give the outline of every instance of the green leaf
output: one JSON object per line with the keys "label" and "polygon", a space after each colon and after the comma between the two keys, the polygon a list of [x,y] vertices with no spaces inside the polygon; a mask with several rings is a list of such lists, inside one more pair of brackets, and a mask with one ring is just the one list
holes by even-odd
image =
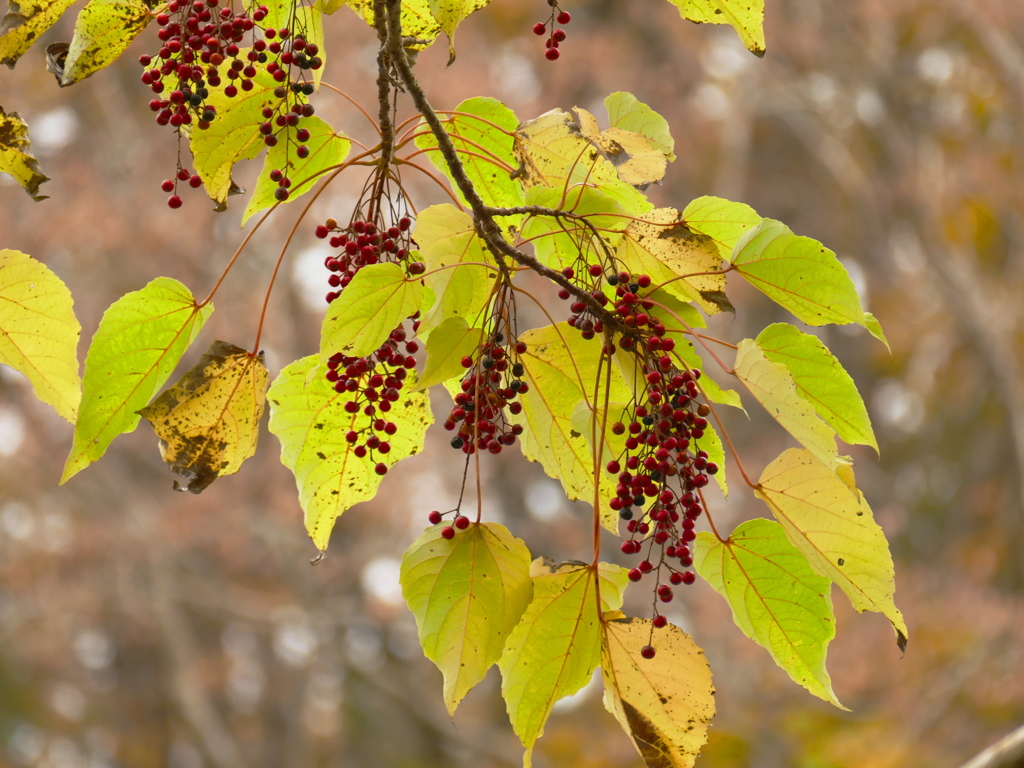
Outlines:
{"label": "green leaf", "polygon": [[48,198],[39,194],[39,186],[50,179],[39,168],[36,158],[29,151],[28,127],[17,113],[6,113],[0,106],[0,171],[12,176],[37,202]]}
{"label": "green leaf", "polygon": [[667,121],[662,116],[628,92],[615,92],[608,96],[604,102],[612,127],[638,133],[645,137],[671,161],[675,161],[674,144]]}
{"label": "green leaf", "polygon": [[683,18],[698,23],[727,24],[733,27],[748,50],[762,58],[765,52],[765,41],[763,29],[764,0],[668,0],[678,8]]}
{"label": "green leaf", "polygon": [[423,375],[416,388],[422,390],[434,385],[463,375],[466,371],[461,362],[463,357],[472,356],[478,350],[483,339],[483,330],[479,328],[470,328],[462,317],[450,317],[431,332],[426,342],[427,359]]}
{"label": "green leaf", "polygon": [[711,237],[724,260],[730,261],[734,247],[743,235],[759,225],[762,219],[750,206],[710,196],[704,196],[694,200],[686,206],[682,213],[682,218],[690,230]]}
{"label": "green leaf", "polygon": [[292,179],[293,183],[289,190],[290,195],[286,203],[292,202],[311,190],[317,181],[323,178],[323,172],[327,169],[340,165],[350,152],[351,142],[319,117],[314,116],[302,120],[302,127],[310,131],[310,139],[304,143],[309,149],[309,155],[303,159],[296,156],[294,147],[288,148],[286,142],[282,141],[268,151],[262,171],[242,217],[243,227],[252,215],[277,203],[275,193],[279,186],[270,176],[275,169],[281,170]]}
{"label": "green leaf", "polygon": [[[502,678],[502,692],[514,731],[527,749],[523,765],[530,766],[532,749],[541,735],[552,708],[557,701],[576,692],[588,683],[600,660],[601,624],[595,591],[594,571],[590,566],[578,562],[558,563],[540,557],[532,565],[533,597],[522,618],[509,637],[499,662]],[[621,607],[628,576],[625,568],[603,563],[599,565],[601,613]]]}
{"label": "green leaf", "polygon": [[869,312],[864,312],[865,322],[865,327],[869,332],[873,336],[882,342],[889,349],[890,349],[889,345],[879,322],[875,316]]}
{"label": "green leaf", "polygon": [[8,11],[0,22],[0,64],[13,68],[18,59],[52,26],[76,0],[37,0],[26,2],[7,0]]}
{"label": "green leaf", "polygon": [[[383,478],[375,472],[375,462],[368,458],[360,459],[353,454],[354,445],[345,440],[349,430],[365,431],[370,419],[361,412],[355,415],[345,412],[344,406],[352,395],[337,393],[326,379],[317,354],[299,360],[286,367],[274,382],[267,395],[270,405],[269,430],[277,436],[282,446],[281,461],[294,474],[307,530],[315,545],[323,552],[327,547],[336,518],[351,507],[374,496]],[[425,431],[433,419],[426,393],[403,390],[402,395],[388,413],[388,420],[398,425],[396,433],[388,439],[392,448],[386,459],[393,464],[422,450]],[[415,386],[415,373],[411,370],[405,384],[408,389]]]}
{"label": "green leaf", "polygon": [[736,245],[732,260],[736,271],[753,286],[805,323],[816,326],[832,323],[843,324],[856,323],[867,327],[868,322],[855,287],[846,270],[832,252],[813,239],[794,235],[784,224],[765,218],[760,225],[746,233]]}
{"label": "green leaf", "polygon": [[[524,203],[524,192],[519,183],[510,177],[518,162],[514,153],[514,139],[512,133],[520,123],[513,111],[495,98],[470,98],[459,104],[453,114],[441,115],[441,121],[452,140],[468,177],[485,203],[495,207],[518,207]],[[453,191],[464,202],[464,198],[452,179],[447,164],[436,149],[437,141],[424,123],[417,130],[426,132],[416,138],[416,145],[421,149],[432,149],[425,154],[434,166],[449,178]],[[504,218],[508,222],[517,223],[522,216]]]}
{"label": "green leaf", "polygon": [[423,280],[436,296],[436,303],[422,316],[420,328],[423,332],[435,328],[451,317],[462,317],[470,327],[480,327],[486,319],[496,272],[496,263],[477,233],[471,215],[449,204],[432,206],[422,211],[417,218],[414,236],[420,247],[419,257],[428,270]]}
{"label": "green leaf", "polygon": [[140,418],[137,412],[150,402],[174,370],[182,356],[194,341],[213,310],[212,303],[199,308],[189,289],[174,279],[159,277],[142,289],[123,296],[107,309],[92,340],[86,357],[82,401],[75,427],[74,441],[61,478],[62,484],[103,455],[110,444],[118,435],[135,430]]}
{"label": "green leaf", "polygon": [[835,621],[829,592],[831,584],[829,579],[814,572],[805,557],[788,539],[778,523],[761,518],[742,523],[724,543],[708,532],[698,533],[694,546],[694,568],[730,604],[736,624],[750,638],[766,649],[778,665],[796,682],[818,697],[842,708],[834,693],[826,665],[827,646],[835,635]]}
{"label": "green leaf", "polygon": [[219,205],[224,206],[232,188],[231,171],[236,162],[256,157],[266,146],[259,128],[265,119],[262,113],[264,107],[276,108],[280,101],[272,92],[279,84],[261,68],[253,80],[254,86],[251,91],[240,90],[235,97],[225,96],[225,86],[210,89],[206,104],[215,109],[216,117],[205,130],[194,128],[188,135],[197,173],[201,176],[208,195]]}
{"label": "green leaf", "polygon": [[139,415],[149,421],[160,440],[161,457],[174,472],[186,480],[184,486],[175,481],[174,489],[199,494],[220,476],[236,473],[243,462],[255,453],[269,376],[261,354],[254,354],[227,342],[215,341],[192,369],[186,372],[177,383],[163,392],[149,405],[139,411]]}
{"label": "green leaf", "polygon": [[680,212],[672,208],[655,209],[630,222],[616,256],[632,274],[649,274],[654,284],[683,300],[696,302],[707,314],[714,314],[723,310],[734,311],[725,294],[725,275],[721,273],[722,259],[710,237],[691,232],[683,223]]}
{"label": "green leaf", "polygon": [[456,57],[454,45],[455,30],[460,23],[471,14],[489,4],[490,0],[430,0],[430,10],[448,39],[449,43],[449,66],[454,62]]}
{"label": "green leaf", "polygon": [[[401,4],[401,25],[406,51],[421,50],[429,46],[438,37],[442,30],[432,11],[432,4],[438,0],[404,0]],[[374,0],[349,0],[348,5],[372,27],[374,26]]]}
{"label": "green leaf", "polygon": [[[511,416],[510,421],[523,425],[522,450],[525,457],[540,464],[548,475],[559,480],[571,500],[581,499],[591,504],[594,500],[594,459],[590,441],[573,423],[573,417],[580,402],[588,403],[591,410],[598,411],[605,401],[604,366],[614,364],[601,354],[603,343],[599,338],[587,341],[565,322],[520,334],[520,340],[528,345],[527,351],[519,357],[525,368],[524,378],[529,390],[520,397],[524,410],[517,416]],[[618,514],[608,509],[607,503],[615,496],[615,479],[602,471],[600,475],[601,520],[604,526],[614,533],[618,530]],[[628,402],[632,396],[620,377],[612,376],[608,402]],[[602,456],[602,464],[611,458]]]}
{"label": "green leaf", "polygon": [[802,552],[816,572],[831,579],[845,592],[856,611],[879,611],[893,624],[901,650],[906,646],[907,629],[901,613],[894,604],[894,579],[893,564],[886,539],[863,496],[852,483],[852,471],[844,467],[845,480],[808,451],[790,448],[764,469],[755,493],[767,504],[793,544]]}
{"label": "green leaf", "polygon": [[468,691],[484,679],[489,668],[500,659],[507,640],[533,597],[533,583],[530,577],[530,554],[524,543],[503,526],[493,523],[472,524],[449,540],[442,537],[443,525],[431,526],[411,545],[402,558],[401,579],[403,594],[416,620],[419,638],[425,654],[444,675],[444,700],[451,716]]}
{"label": "green leaf", "polygon": [[380,263],[361,268],[341,294],[330,306],[322,324],[320,354],[325,361],[334,354],[340,352],[347,356],[361,357],[373,353],[404,320],[418,311],[423,303],[424,287],[419,279],[407,279],[401,267],[393,263]]}
{"label": "green leaf", "polygon": [[[691,768],[707,738],[707,728],[715,713],[714,692],[709,665],[702,651],[686,633],[671,624],[655,629],[650,619],[628,618],[617,612],[607,615],[602,625],[601,663],[604,686],[604,704],[630,737],[649,768]],[[649,644],[657,650],[655,659],[644,659],[642,649]]]}
{"label": "green leaf", "polygon": [[0,249],[0,364],[5,364],[24,374],[32,385],[37,397],[54,408],[61,417],[74,423],[78,411],[81,394],[77,349],[81,328],[74,314],[72,296],[65,284],[46,266],[21,251]]}
{"label": "green leaf", "polygon": [[61,86],[68,86],[80,81],[106,67],[117,59],[151,20],[150,7],[144,0],[91,0],[79,13],[75,23],[74,33],[65,60],[60,82]]}
{"label": "green leaf", "polygon": [[745,338],[738,346],[734,369],[737,377],[780,425],[825,464],[834,469],[838,464],[838,456],[832,428],[819,418],[811,404],[799,393],[792,376],[784,365],[770,361],[754,341]]}
{"label": "green leaf", "polygon": [[837,359],[817,337],[802,332],[791,325],[779,323],[767,326],[755,341],[769,360],[786,366],[799,392],[846,443],[870,445],[879,451],[866,407],[852,379]]}

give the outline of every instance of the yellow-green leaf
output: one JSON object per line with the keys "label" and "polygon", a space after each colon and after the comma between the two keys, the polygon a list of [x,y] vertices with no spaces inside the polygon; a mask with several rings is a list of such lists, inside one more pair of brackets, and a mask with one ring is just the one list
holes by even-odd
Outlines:
{"label": "yellow-green leaf", "polygon": [[730,262],[734,247],[743,235],[759,225],[762,219],[751,207],[743,203],[737,203],[711,196],[704,196],[694,200],[686,206],[681,215],[689,230],[709,236],[715,243],[723,259]]}
{"label": "yellow-green leaf", "polygon": [[437,298],[432,308],[424,312],[420,327],[422,331],[428,331],[438,326],[451,317],[462,317],[470,327],[481,327],[487,319],[491,288],[497,273],[494,259],[477,233],[470,215],[449,204],[430,206],[421,212],[417,219],[414,236],[420,247],[419,257],[428,270],[424,280]]}
{"label": "yellow-green leaf", "polygon": [[906,645],[907,629],[901,613],[894,604],[894,577],[893,564],[886,539],[863,496],[852,484],[852,470],[845,466],[843,478],[808,451],[790,448],[764,469],[755,493],[767,504],[793,544],[802,552],[816,572],[831,579],[845,592],[856,610],[881,612],[893,624],[901,649]]}
{"label": "yellow-green leaf", "polygon": [[[524,195],[522,186],[510,176],[518,164],[513,150],[514,140],[512,133],[520,123],[513,111],[496,99],[478,97],[466,100],[459,104],[453,113],[440,115],[442,124],[452,140],[467,176],[484,202],[495,207],[514,207],[523,205]],[[434,150],[426,153],[432,164],[451,180],[450,170],[437,150],[437,140],[424,123],[417,130],[424,133],[416,138],[417,148]],[[522,216],[503,217],[504,222],[517,223]],[[453,191],[464,201],[461,191],[452,183]]]}
{"label": "yellow-green leaf", "polygon": [[661,151],[670,162],[675,160],[674,147],[674,140],[671,135],[668,123],[664,118],[646,104],[636,99],[632,94],[625,92],[615,92],[608,96],[604,102],[609,118],[611,127],[641,134],[655,147]]}
{"label": "yellow-green leaf", "polygon": [[869,322],[851,278],[834,253],[815,240],[795,235],[784,224],[765,218],[758,226],[748,231],[736,244],[732,258],[734,269],[752,285],[806,324],[817,326],[832,323],[842,324],[855,323],[867,327]]}
{"label": "yellow-green leaf", "polygon": [[46,266],[21,251],[0,249],[0,364],[5,364],[19,371],[27,377],[39,399],[48,404],[63,418],[74,423],[78,411],[81,394],[77,349],[81,328],[74,314],[72,296],[65,284]]}
{"label": "yellow-green leaf", "polygon": [[457,26],[469,15],[489,4],[490,0],[430,0],[430,11],[439,24],[449,41],[449,66],[455,61],[454,37]]}
{"label": "yellow-green leaf", "polygon": [[515,153],[519,163],[515,176],[526,189],[539,185],[560,188],[573,184],[588,182],[596,185],[618,180],[617,170],[582,133],[571,114],[557,108],[535,119],[522,123],[515,132]]}
{"label": "yellow-green leaf", "polygon": [[819,418],[813,407],[798,391],[792,376],[784,365],[769,360],[754,340],[744,339],[738,346],[734,368],[736,376],[761,404],[770,415],[797,440],[829,467],[834,469],[839,461],[832,428]]}
{"label": "yellow-green leaf", "polygon": [[35,43],[37,39],[51,27],[76,0],[30,0],[26,2],[15,0],[7,0],[8,11],[0,22],[0,63],[12,68],[20,57]]}
{"label": "yellow-green leaf", "polygon": [[[375,470],[376,461],[354,455],[355,444],[347,442],[346,435],[351,429],[365,433],[371,419],[360,412],[354,415],[346,412],[343,407],[352,397],[349,393],[339,394],[325,378],[326,368],[319,365],[320,356],[312,355],[288,365],[275,380],[268,393],[270,408],[269,428],[278,438],[282,446],[281,461],[294,474],[307,531],[319,550],[326,550],[336,518],[351,507],[374,496],[383,478]],[[388,413],[387,418],[397,426],[397,432],[388,439],[392,449],[386,458],[391,464],[421,451],[426,430],[433,420],[426,393],[403,390],[402,395]],[[410,388],[415,386],[415,372],[410,370],[405,386]]]}
{"label": "yellow-green leaf", "polygon": [[[270,28],[279,29],[288,27],[293,37],[300,33],[308,44],[315,44],[318,49],[317,57],[326,64],[326,51],[322,16],[334,12],[340,6],[332,7],[330,3],[315,2],[312,6],[290,0],[244,0],[244,5],[250,13],[262,5],[268,10],[260,26],[265,29]],[[310,69],[305,71],[306,78],[311,77],[315,86],[319,87],[324,69],[323,65],[316,70]]]}
{"label": "yellow-green leaf", "polygon": [[322,324],[320,355],[325,360],[339,352],[352,357],[366,356],[375,351],[403,321],[419,310],[423,301],[424,289],[422,282],[416,279],[407,279],[401,267],[393,263],[380,263],[361,268],[341,294],[330,306]]}
{"label": "yellow-green leaf", "polygon": [[[539,462],[547,474],[561,482],[569,498],[594,502],[594,459],[590,441],[572,422],[580,402],[585,402],[597,413],[604,404],[604,366],[615,364],[601,355],[603,343],[600,339],[586,340],[565,322],[523,333],[519,339],[529,345],[526,353],[520,356],[529,390],[520,397],[524,408],[520,415],[510,417],[511,421],[523,425],[522,450],[526,458]],[[602,523],[612,532],[617,532],[619,520],[615,512],[608,509],[607,503],[615,494],[615,480],[602,470],[600,491]],[[632,396],[620,376],[611,376],[610,402],[629,402]],[[600,388],[595,398],[595,382],[600,382]],[[603,465],[612,457],[602,457]]]}
{"label": "yellow-green leaf", "polygon": [[444,676],[444,700],[451,716],[468,691],[485,678],[488,669],[500,659],[511,632],[520,620],[534,592],[530,575],[530,554],[524,543],[510,534],[506,527],[493,523],[472,524],[449,541],[442,537],[443,525],[431,526],[411,545],[402,558],[401,579],[403,594],[416,620],[420,642],[427,658],[434,662]]}
{"label": "yellow-green leaf", "polygon": [[798,390],[817,412],[846,443],[870,445],[878,450],[866,407],[852,379],[838,360],[817,337],[804,333],[789,324],[779,323],[768,326],[758,335],[756,342],[769,360],[784,365],[790,373]]}
{"label": "yellow-green leaf", "polygon": [[529,767],[533,747],[542,734],[552,708],[557,701],[576,692],[588,683],[600,660],[601,634],[601,613],[620,608],[628,578],[626,568],[602,563],[599,568],[601,606],[599,611],[595,591],[595,574],[590,565],[575,562],[558,563],[540,557],[532,564],[533,597],[522,618],[509,637],[499,664],[502,676],[502,692],[514,731],[526,748],[524,764]]}
{"label": "yellow-green leaf", "polygon": [[643,189],[653,183],[660,183],[664,177],[668,161],[666,154],[643,135],[637,132],[614,126],[603,131],[599,127],[596,118],[587,110],[577,107],[573,110],[577,116],[583,135],[601,150],[602,154],[616,167],[620,181]]}
{"label": "yellow-green leaf", "polygon": [[184,374],[180,380],[138,413],[152,425],[160,440],[161,454],[165,463],[187,482],[183,485],[175,481],[175,489],[199,494],[219,477],[237,472],[243,462],[255,452],[268,381],[268,373],[261,357],[224,341],[215,341],[194,367]]}
{"label": "yellow-green leaf", "polygon": [[[432,12],[431,5],[437,0],[404,0],[401,4],[401,24],[404,44],[407,51],[421,50],[429,46],[441,32],[441,27]],[[372,27],[374,26],[374,0],[349,0],[348,5]]]}
{"label": "yellow-green leaf", "polygon": [[286,202],[292,202],[311,190],[317,181],[323,178],[324,171],[342,163],[349,153],[352,142],[318,117],[314,116],[302,120],[302,127],[310,131],[310,137],[304,144],[310,149],[307,158],[297,158],[294,147],[288,148],[287,142],[282,141],[268,151],[262,171],[242,217],[243,226],[252,215],[277,203],[275,193],[280,185],[271,179],[271,174],[276,168],[292,179],[292,185],[289,189],[290,195]]}
{"label": "yellow-green leaf", "polygon": [[748,50],[761,58],[765,52],[765,41],[763,29],[764,0],[670,0],[679,10],[683,18],[698,23],[727,24],[733,27]]}
{"label": "yellow-green leaf", "polygon": [[463,357],[473,355],[478,350],[483,339],[483,330],[479,328],[470,328],[464,319],[458,316],[449,318],[431,332],[426,342],[427,359],[423,375],[416,388],[421,390],[456,377],[460,377],[467,371],[461,362]]}
{"label": "yellow-green leaf", "polygon": [[37,201],[48,199],[46,195],[39,195],[39,186],[50,179],[39,168],[37,160],[29,151],[30,144],[27,126],[17,113],[6,113],[0,106],[0,171],[11,176]]}
{"label": "yellow-green leaf", "polygon": [[76,20],[74,32],[65,60],[60,83],[64,87],[76,83],[106,67],[118,58],[151,20],[150,7],[144,0],[92,0],[80,11]]}
{"label": "yellow-green leaf", "polygon": [[137,412],[150,402],[172,373],[184,353],[194,341],[213,310],[212,303],[199,308],[189,289],[174,279],[159,277],[142,289],[123,296],[107,309],[92,340],[86,357],[81,406],[75,428],[74,441],[61,478],[62,484],[103,455],[110,443],[119,435],[135,430],[140,418]]}
{"label": "yellow-green leaf", "polygon": [[251,91],[240,90],[235,97],[228,97],[223,89],[227,86],[212,88],[205,103],[216,110],[216,117],[204,131],[194,127],[188,135],[197,173],[201,176],[208,195],[219,205],[224,206],[232,188],[231,170],[237,161],[255,158],[265,147],[264,138],[258,129],[265,120],[262,114],[263,107],[276,107],[281,100],[274,96],[273,91],[279,84],[261,69],[253,80],[254,86]]}
{"label": "yellow-green leaf", "polygon": [[[603,623],[601,658],[605,705],[630,737],[649,768],[691,768],[707,738],[707,728],[715,712],[714,693],[710,669],[702,651],[686,633],[669,623],[658,630],[649,619],[626,618],[620,613],[608,615]],[[657,651],[654,659],[644,659],[640,652],[649,642]]]}
{"label": "yellow-green leaf", "polygon": [[685,301],[694,301],[710,315],[725,310],[732,311],[732,307],[725,295],[725,275],[721,274],[722,258],[710,237],[692,232],[682,223],[682,214],[674,208],[661,208],[649,212],[630,222],[616,256],[632,273],[649,275],[655,285],[664,285],[664,290]]}
{"label": "yellow-green leaf", "polygon": [[763,518],[744,522],[723,542],[707,531],[698,533],[694,546],[694,568],[730,605],[735,623],[750,638],[766,649],[778,665],[796,682],[818,697],[839,707],[826,666],[827,645],[835,635],[835,622],[830,595],[831,580],[814,572],[803,554],[791,543],[778,523]]}

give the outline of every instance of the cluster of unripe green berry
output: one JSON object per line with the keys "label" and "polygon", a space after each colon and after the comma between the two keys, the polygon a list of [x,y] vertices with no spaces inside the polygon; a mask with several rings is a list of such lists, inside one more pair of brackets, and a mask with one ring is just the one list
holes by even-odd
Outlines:
{"label": "cluster of unripe green berry", "polygon": [[504,447],[513,445],[523,430],[521,425],[508,423],[507,415],[521,414],[522,404],[516,399],[530,389],[523,377],[526,369],[517,357],[526,351],[525,343],[518,341],[510,344],[503,333],[496,332],[482,345],[476,358],[469,356],[462,358],[461,363],[467,372],[461,383],[461,392],[455,395],[455,405],[443,425],[446,430],[456,432],[450,442],[451,446],[470,456],[480,450],[499,455]]}
{"label": "cluster of unripe green berry", "polygon": [[550,61],[556,60],[560,57],[559,44],[566,39],[566,32],[555,24],[563,26],[570,22],[571,16],[568,12],[559,10],[557,0],[549,0],[549,6],[551,7],[550,16],[547,22],[539,21],[533,26],[533,32],[538,36],[546,36],[545,47],[545,57]]}

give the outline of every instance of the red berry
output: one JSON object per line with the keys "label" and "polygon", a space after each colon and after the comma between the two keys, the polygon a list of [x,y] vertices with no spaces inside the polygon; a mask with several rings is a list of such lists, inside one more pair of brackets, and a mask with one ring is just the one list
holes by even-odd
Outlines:
{"label": "red berry", "polygon": [[546,25],[542,22],[538,22],[533,26],[533,31],[536,35],[541,36],[546,33]]}
{"label": "red berry", "polygon": [[428,521],[433,525],[440,523],[442,519],[442,516],[440,512],[435,510],[430,513],[428,517]]}
{"label": "red berry", "polygon": [[687,571],[682,574],[682,583],[688,585],[692,585],[695,581],[696,577],[695,573],[691,571]]}
{"label": "red berry", "polygon": [[169,193],[173,191],[175,185],[173,180],[164,180],[161,185],[161,189],[165,192]]}
{"label": "red berry", "polygon": [[635,582],[639,581],[642,577],[642,572],[637,568],[633,568],[628,572],[628,576],[629,580]]}
{"label": "red berry", "polygon": [[651,659],[655,657],[656,652],[654,648],[649,645],[645,645],[641,650],[641,656],[645,659]]}
{"label": "red berry", "polygon": [[460,530],[464,530],[469,526],[470,522],[469,518],[464,516],[459,516],[455,521],[455,527]]}
{"label": "red berry", "polygon": [[550,47],[545,52],[546,58],[551,61],[557,60],[559,57],[559,52],[556,48]]}
{"label": "red berry", "polygon": [[167,203],[170,208],[175,209],[182,207],[183,202],[180,196],[176,195],[171,195],[168,199]]}
{"label": "red berry", "polygon": [[443,539],[449,540],[453,539],[455,535],[455,529],[450,526],[448,526],[442,529],[441,535]]}
{"label": "red berry", "polygon": [[375,467],[375,471],[377,475],[381,476],[385,475],[388,471],[387,465],[383,463],[378,463]]}
{"label": "red berry", "polygon": [[663,615],[659,615],[655,616],[652,623],[655,628],[662,628],[666,626],[667,622],[667,618]]}
{"label": "red berry", "polygon": [[562,25],[568,24],[571,20],[571,15],[565,11],[561,11],[556,18],[557,22]]}
{"label": "red berry", "polygon": [[563,42],[566,38],[566,34],[564,30],[560,29],[556,29],[552,34],[552,40],[555,42]]}

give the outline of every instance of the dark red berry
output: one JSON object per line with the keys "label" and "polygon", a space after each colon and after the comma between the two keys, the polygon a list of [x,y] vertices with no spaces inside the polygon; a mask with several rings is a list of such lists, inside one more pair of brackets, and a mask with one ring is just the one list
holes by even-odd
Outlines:
{"label": "dark red berry", "polygon": [[440,512],[435,510],[430,513],[428,517],[428,521],[433,525],[439,524],[442,520],[442,516]]}
{"label": "dark red berry", "polygon": [[542,22],[538,22],[534,25],[533,30],[534,34],[539,36],[543,36],[546,32],[546,25]]}
{"label": "dark red berry", "polygon": [[455,535],[455,529],[450,526],[448,526],[442,529],[441,535],[443,539],[449,540],[453,539]]}
{"label": "dark red berry", "polygon": [[655,648],[649,645],[644,645],[640,652],[641,656],[645,659],[653,659],[656,654]]}
{"label": "dark red berry", "polygon": [[183,203],[181,197],[177,195],[171,195],[168,199],[167,203],[169,207],[173,209],[177,209],[181,207]]}
{"label": "dark red berry", "polygon": [[553,47],[550,47],[546,50],[545,55],[548,60],[553,61],[558,59],[560,55],[558,49]]}
{"label": "dark red berry", "polygon": [[561,11],[556,17],[557,23],[563,25],[568,24],[571,20],[571,14],[565,11]]}

